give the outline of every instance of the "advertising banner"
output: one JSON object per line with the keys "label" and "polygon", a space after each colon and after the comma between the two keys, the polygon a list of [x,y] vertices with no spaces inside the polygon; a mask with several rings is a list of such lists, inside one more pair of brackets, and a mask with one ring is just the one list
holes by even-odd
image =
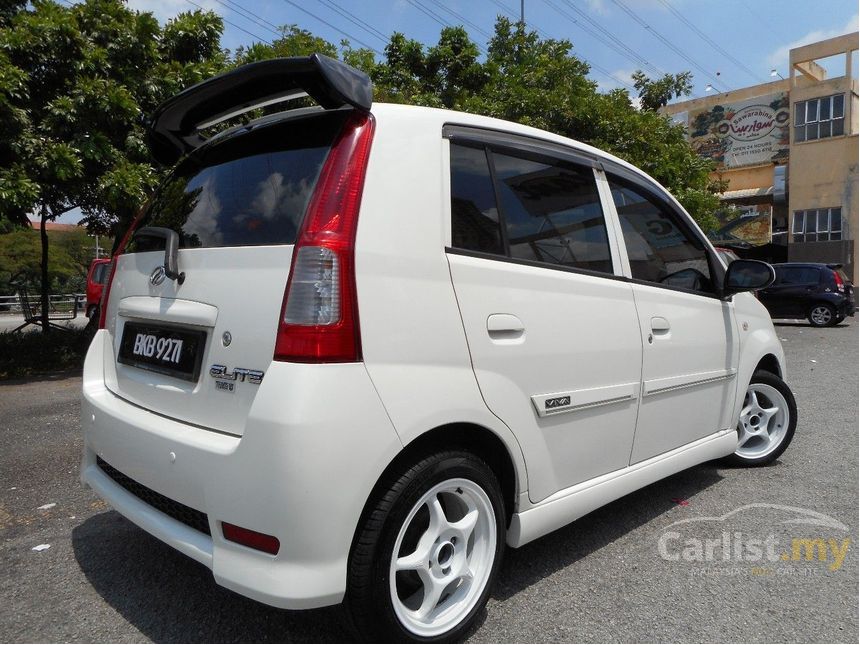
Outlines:
{"label": "advertising banner", "polygon": [[720,168],[733,168],[771,163],[784,163],[788,157],[790,117],[788,93],[781,92],[723,104],[700,110],[691,110],[688,114],[688,134],[693,149],[702,157],[714,160]]}

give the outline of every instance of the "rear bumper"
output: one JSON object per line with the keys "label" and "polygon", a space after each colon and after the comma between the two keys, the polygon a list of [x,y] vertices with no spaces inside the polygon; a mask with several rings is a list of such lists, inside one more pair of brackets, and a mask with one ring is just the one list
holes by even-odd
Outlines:
{"label": "rear bumper", "polygon": [[[348,553],[361,511],[380,473],[402,447],[362,364],[314,365],[272,363],[255,399],[242,438],[191,426],[147,411],[114,395],[104,387],[104,354],[111,351],[107,333],[100,330],[89,350],[84,369],[82,411],[84,439],[81,479],[117,511],[148,532],[211,569],[218,584],[266,604],[289,609],[313,608],[341,602],[345,588]],[[112,479],[97,465],[97,457],[154,492],[207,515],[210,536],[156,509]],[[226,522],[278,537],[281,547],[275,557],[223,539],[220,522]]]}

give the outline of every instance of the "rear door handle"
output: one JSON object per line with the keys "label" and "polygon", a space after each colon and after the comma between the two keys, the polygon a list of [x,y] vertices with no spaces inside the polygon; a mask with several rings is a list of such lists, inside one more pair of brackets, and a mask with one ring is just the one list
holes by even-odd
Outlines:
{"label": "rear door handle", "polygon": [[668,320],[662,317],[651,317],[651,328],[652,332],[656,335],[666,335],[670,330],[670,324]]}
{"label": "rear door handle", "polygon": [[524,325],[520,319],[516,316],[511,314],[491,314],[487,320],[487,330],[491,339],[496,340],[514,340],[523,336],[525,329]]}

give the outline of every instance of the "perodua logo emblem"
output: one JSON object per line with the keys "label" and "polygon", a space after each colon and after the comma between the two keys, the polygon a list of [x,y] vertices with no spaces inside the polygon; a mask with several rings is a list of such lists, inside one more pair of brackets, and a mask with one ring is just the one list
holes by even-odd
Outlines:
{"label": "perodua logo emblem", "polygon": [[149,279],[152,286],[157,286],[164,282],[166,275],[166,271],[164,266],[157,266],[152,272]]}

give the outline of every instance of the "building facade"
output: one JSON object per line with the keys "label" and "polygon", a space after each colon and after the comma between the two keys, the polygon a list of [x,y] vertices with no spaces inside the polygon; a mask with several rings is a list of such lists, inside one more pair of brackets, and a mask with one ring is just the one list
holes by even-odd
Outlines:
{"label": "building facade", "polygon": [[[723,202],[739,209],[745,222],[735,222],[731,237],[746,241],[760,251],[757,256],[772,261],[811,261],[843,264],[856,285],[858,281],[857,241],[858,237],[858,116],[858,88],[852,55],[858,48],[857,32],[790,50],[789,78],[665,106],[662,111],[687,127],[689,141],[698,154],[715,162],[714,178],[724,182]],[[838,57],[840,74],[830,77],[818,62],[828,58],[832,70],[834,57]]]}

